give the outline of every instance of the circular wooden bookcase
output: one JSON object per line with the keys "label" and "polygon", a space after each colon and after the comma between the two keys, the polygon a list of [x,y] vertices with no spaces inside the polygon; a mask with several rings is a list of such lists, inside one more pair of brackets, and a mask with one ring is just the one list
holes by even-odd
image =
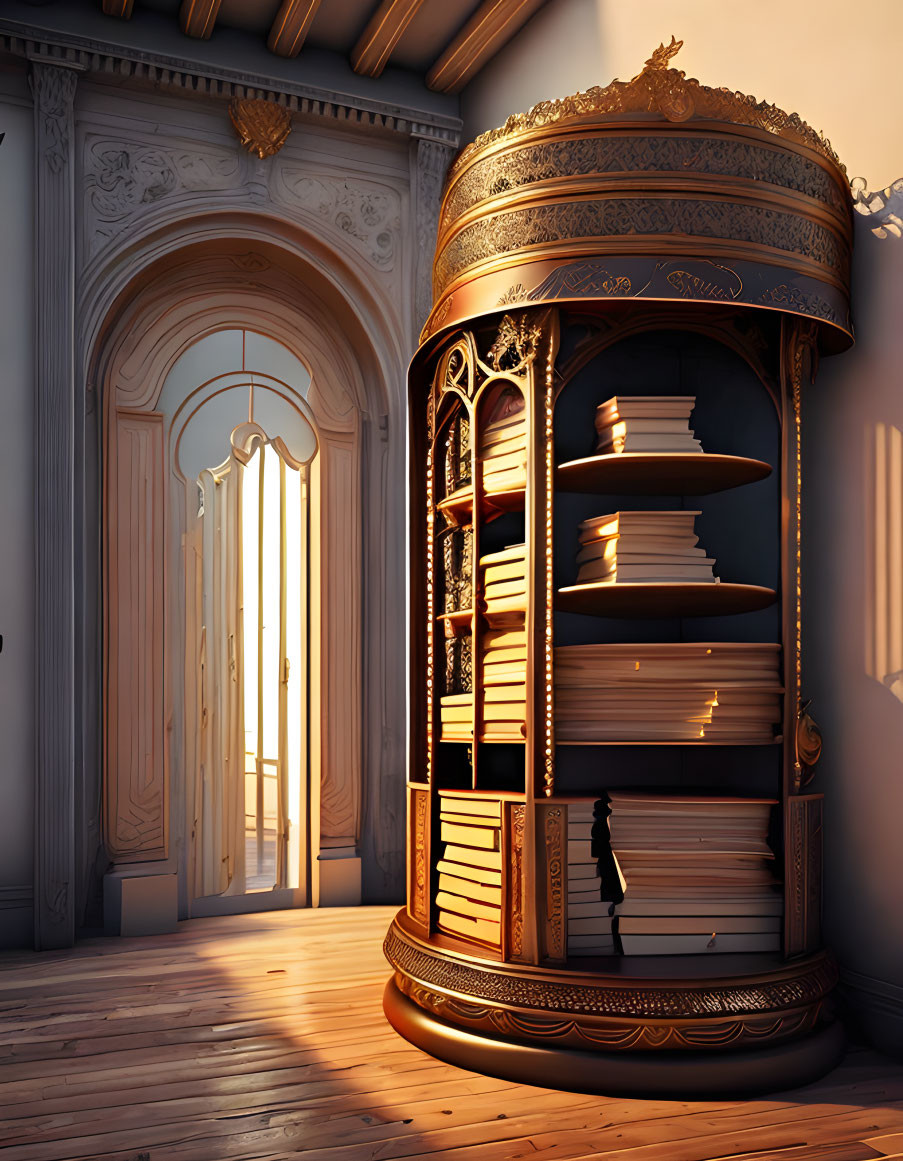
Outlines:
{"label": "circular wooden bookcase", "polygon": [[774,603],[777,595],[775,590],[761,586],[726,582],[709,583],[598,582],[559,588],[555,606],[561,611],[607,617],[627,617],[652,618],[732,615],[760,610]]}
{"label": "circular wooden bookcase", "polygon": [[[657,48],[635,78],[541,105],[465,147],[450,169],[439,216],[431,311],[411,366],[411,663],[406,906],[393,923],[384,946],[393,974],[383,997],[387,1018],[414,1045],[455,1065],[531,1084],[598,1093],[703,1098],[776,1090],[809,1082],[834,1067],[843,1049],[829,999],[838,975],[819,931],[823,806],[815,769],[821,742],[803,693],[800,408],[820,355],[849,347],[852,213],[848,180],[827,142],[797,117],[724,88],[708,88],[668,64],[680,44]],[[782,577],[780,589],[727,581],[555,584],[589,517],[644,509],[626,497],[724,494],[705,501],[705,550],[739,580]],[[616,526],[609,538],[621,573],[683,555],[697,513]],[[729,649],[704,671],[676,654],[695,629],[692,617],[713,617],[705,632]],[[737,455],[687,451],[582,456],[593,444],[691,448],[690,413],[703,446],[731,448]],[[712,678],[712,736],[684,737],[683,728],[704,720],[684,690]],[[684,838],[708,827],[721,844],[715,860],[684,861]],[[660,729],[676,714],[673,741],[636,738]],[[601,740],[611,722],[623,725],[626,740]],[[705,806],[686,804],[688,786],[699,787]],[[443,745],[444,729],[467,744]]]}
{"label": "circular wooden bookcase", "polygon": [[593,456],[560,464],[556,472],[556,486],[559,491],[602,494],[674,495],[702,495],[729,489],[766,478],[772,472],[770,465],[760,460],[719,454],[643,453],[636,452]]}

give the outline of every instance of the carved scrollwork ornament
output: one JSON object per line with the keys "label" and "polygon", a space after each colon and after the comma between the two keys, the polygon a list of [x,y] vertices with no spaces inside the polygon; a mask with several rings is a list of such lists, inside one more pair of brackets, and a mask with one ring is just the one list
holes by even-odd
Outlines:
{"label": "carved scrollwork ornament", "polygon": [[812,781],[822,750],[823,743],[820,729],[807,710],[812,700],[807,700],[801,704],[798,712],[795,737],[795,748],[796,758],[794,770],[794,792],[797,793]]}
{"label": "carved scrollwork ornament", "polygon": [[868,219],[867,224],[875,236],[882,239],[890,237],[903,238],[903,177],[881,191],[870,191],[865,178],[857,177],[851,180],[851,190],[855,211]]}
{"label": "carved scrollwork ornament", "polygon": [[488,351],[489,360],[495,371],[520,372],[535,358],[542,336],[542,329],[526,312],[518,315],[505,315],[500,323],[497,338]]}

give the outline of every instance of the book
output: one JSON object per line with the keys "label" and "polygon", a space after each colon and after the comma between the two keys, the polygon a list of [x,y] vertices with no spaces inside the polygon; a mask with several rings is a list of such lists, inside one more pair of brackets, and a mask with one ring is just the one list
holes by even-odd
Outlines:
{"label": "book", "polygon": [[674,643],[658,645],[626,644],[557,647],[554,656],[556,732],[560,741],[597,740],[682,740],[771,743],[782,720],[783,687],[780,677],[780,648],[775,644]]}
{"label": "book", "polygon": [[769,822],[776,799],[611,790],[608,795],[608,833],[611,851],[625,882],[624,897],[616,907],[616,929],[624,955],[670,955],[773,951],[780,950],[783,904],[775,874],[775,856],[768,842]]}
{"label": "book", "polygon": [[[702,454],[703,450],[700,441],[694,438],[688,428],[682,435],[667,433],[660,434],[650,432],[632,433],[630,421],[618,424],[600,435],[596,445],[596,451],[600,454],[621,454],[626,452],[667,453],[679,452],[683,453]],[[620,427],[621,432],[616,434]]]}
{"label": "book", "polygon": [[[692,899],[679,899],[638,894],[632,891],[630,900],[626,899],[616,908],[619,917],[700,917],[723,916],[725,909],[724,898]],[[783,913],[783,896],[775,887],[770,886],[758,894],[735,894],[731,896],[729,906],[731,915],[752,917],[761,916],[781,917]]]}
{"label": "book", "polygon": [[514,561],[525,561],[526,557],[526,548],[525,544],[516,544],[494,553],[486,555],[480,558],[480,565],[484,568],[490,565],[510,563]]}
{"label": "book", "polygon": [[619,914],[618,931],[620,935],[663,934],[691,935],[702,934],[710,935],[733,933],[779,933],[783,922],[781,915],[755,916],[747,913],[739,914],[727,914],[692,916],[678,915],[635,916]]}
{"label": "book", "polygon": [[500,924],[501,920],[501,912],[499,907],[477,901],[440,890],[436,896],[436,906],[459,915],[469,916],[475,919],[481,919]]}
{"label": "book", "polygon": [[461,844],[488,850],[498,850],[498,828],[482,828],[441,821],[440,830],[440,836],[443,842]]}
{"label": "book", "polygon": [[776,952],[780,950],[781,942],[779,933],[711,933],[692,935],[626,935],[619,937],[624,955],[696,955],[716,953],[749,953]]}
{"label": "book", "polygon": [[595,417],[595,425],[598,430],[622,419],[635,418],[645,418],[683,420],[688,421],[695,406],[695,396],[680,395],[658,396],[638,395],[612,396],[597,406]]}
{"label": "book", "polygon": [[720,579],[713,574],[715,562],[712,558],[689,563],[677,558],[673,563],[622,564],[619,559],[615,562],[596,565],[593,561],[580,567],[578,574],[578,583],[604,582],[611,583],[623,582],[664,581],[683,582],[687,581],[716,583]]}
{"label": "book", "polygon": [[461,934],[478,941],[498,946],[501,938],[501,928],[500,924],[481,919],[461,916],[454,913],[440,910],[438,914],[438,926],[454,934]]}
{"label": "book", "polygon": [[437,860],[437,869],[456,878],[466,879],[485,886],[496,886],[501,888],[501,869],[475,866],[445,857]]}
{"label": "book", "polygon": [[525,568],[523,560],[517,560],[509,563],[484,566],[483,575],[485,584],[517,579],[525,580]]}
{"label": "book", "polygon": [[715,559],[707,557],[698,544],[693,525],[698,511],[617,512],[583,521],[578,525],[577,583],[616,583],[717,582],[714,573]]}
{"label": "book", "polygon": [[438,890],[462,897],[493,904],[500,907],[502,902],[502,888],[487,885],[448,874],[440,873],[438,880]]}
{"label": "book", "polygon": [[497,849],[493,850],[473,849],[456,845],[448,844],[445,849],[444,856],[445,860],[467,866],[481,867],[500,871],[502,863],[501,852]]}
{"label": "book", "polygon": [[501,820],[501,803],[497,800],[470,795],[460,797],[441,792],[439,798],[442,813],[452,814],[457,813],[473,816],[477,815],[497,820]]}
{"label": "book", "polygon": [[648,537],[692,537],[695,543],[694,523],[697,516],[701,515],[701,510],[669,510],[665,511],[621,511],[587,519],[578,523],[578,538],[581,544],[614,536],[641,535]]}

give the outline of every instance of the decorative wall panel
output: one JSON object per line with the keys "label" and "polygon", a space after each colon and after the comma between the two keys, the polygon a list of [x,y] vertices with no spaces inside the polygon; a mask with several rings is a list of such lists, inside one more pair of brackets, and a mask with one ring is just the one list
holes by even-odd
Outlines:
{"label": "decorative wall panel", "polygon": [[105,835],[108,852],[117,863],[166,858],[168,813],[165,808],[163,672],[164,500],[163,416],[157,413],[117,412],[107,491],[109,545],[106,562],[108,591],[117,597],[109,602],[106,639],[107,669],[105,772]]}

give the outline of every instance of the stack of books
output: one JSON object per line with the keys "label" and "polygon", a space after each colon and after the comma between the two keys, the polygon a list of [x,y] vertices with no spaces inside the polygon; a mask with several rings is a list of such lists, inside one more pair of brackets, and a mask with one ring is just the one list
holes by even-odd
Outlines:
{"label": "stack of books", "polygon": [[483,556],[480,560],[482,572],[486,616],[492,624],[511,623],[521,623],[525,614],[527,594],[526,583],[526,547],[523,543],[506,547],[501,551]]}
{"label": "stack of books", "polygon": [[703,449],[689,426],[690,415],[695,405],[695,396],[617,396],[609,399],[597,408],[595,419],[597,437],[596,454],[651,453],[702,453]]}
{"label": "stack of books", "polygon": [[522,741],[526,733],[526,667],[527,645],[525,627],[521,624],[515,627],[490,630],[482,636],[483,710],[483,741]]}
{"label": "stack of books", "polygon": [[774,857],[767,840],[772,800],[731,798],[658,796],[626,792],[609,793],[611,848],[625,881],[624,899],[617,909],[617,932],[625,955],[653,955],[779,952],[784,899],[773,873]]}
{"label": "stack of books", "polygon": [[521,408],[493,418],[484,426],[480,434],[479,453],[482,465],[483,488],[487,493],[525,489],[526,483],[526,471],[527,461],[525,412],[521,401]]}
{"label": "stack of books", "polygon": [[775,741],[775,732],[782,719],[782,686],[780,676],[780,646],[773,644],[745,643],[672,643],[668,644],[607,644],[557,647],[554,653],[556,738],[563,742],[633,741],[637,742],[702,741],[731,744],[766,744]]}
{"label": "stack of books", "polygon": [[445,695],[440,698],[440,721],[441,725],[440,740],[444,742],[472,742],[474,733],[474,696],[472,692]]}
{"label": "stack of books", "polygon": [[578,584],[630,582],[634,583],[697,582],[717,582],[714,571],[715,560],[706,556],[704,549],[698,547],[693,524],[700,511],[640,511],[618,512],[585,520],[579,524]]}
{"label": "stack of books", "polygon": [[592,831],[595,819],[593,802],[568,802],[567,812],[568,854],[567,885],[567,952],[569,957],[579,956],[611,955],[616,951],[612,929],[612,902],[602,900],[603,889],[592,848]]}
{"label": "stack of books", "polygon": [[444,851],[436,866],[439,873],[436,900],[439,927],[449,932],[500,947],[502,891],[500,837],[501,825],[501,802],[474,796],[459,796],[444,793],[440,795],[440,837]]}

